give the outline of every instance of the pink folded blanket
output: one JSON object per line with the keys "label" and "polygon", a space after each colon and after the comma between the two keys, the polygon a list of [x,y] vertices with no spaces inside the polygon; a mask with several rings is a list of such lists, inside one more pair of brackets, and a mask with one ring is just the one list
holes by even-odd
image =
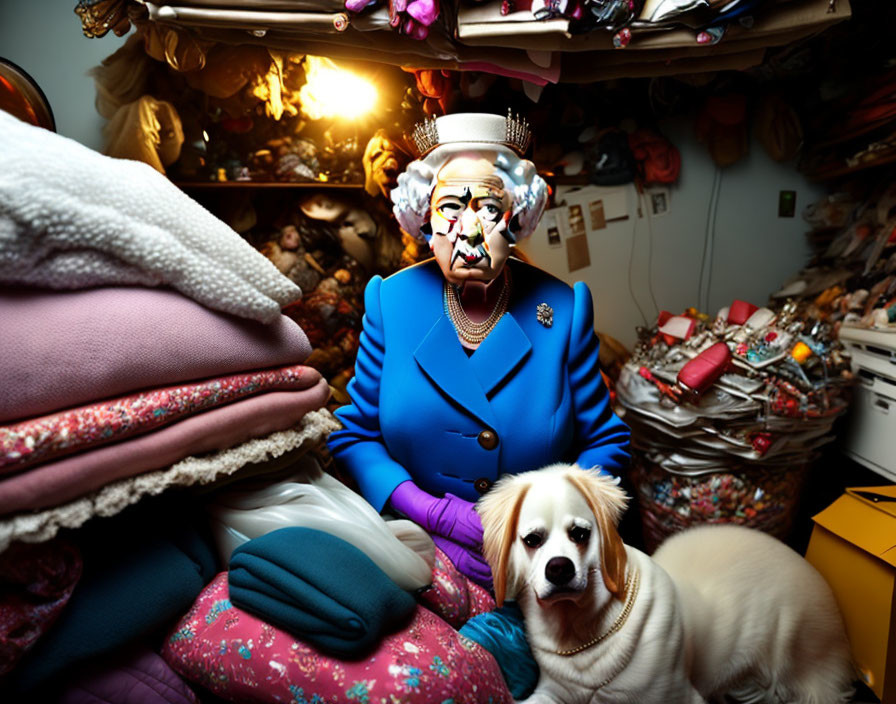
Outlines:
{"label": "pink folded blanket", "polygon": [[107,287],[69,292],[0,289],[0,378],[5,386],[0,396],[0,422],[21,420],[135,391],[245,371],[303,363],[312,350],[304,332],[296,323],[282,315],[273,323],[265,324],[211,310],[172,290],[133,287]]}
{"label": "pink folded blanket", "polygon": [[150,431],[188,416],[268,391],[306,389],[320,381],[320,372],[300,364],[289,367],[231,375],[142,392],[0,427],[0,474],[12,473],[32,465],[58,457],[97,447]]}
{"label": "pink folded blanket", "polygon": [[296,391],[272,391],[198,414],[157,430],[116,443],[40,465],[0,480],[0,515],[59,505],[89,493],[113,481],[168,466],[188,456],[232,447],[251,439],[289,428],[298,423],[306,413],[323,407],[329,396],[329,387],[323,378],[307,389]]}

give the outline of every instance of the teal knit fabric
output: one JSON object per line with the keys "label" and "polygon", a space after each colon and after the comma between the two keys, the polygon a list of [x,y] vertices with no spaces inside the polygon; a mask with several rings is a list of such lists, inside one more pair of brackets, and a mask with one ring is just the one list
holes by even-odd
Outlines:
{"label": "teal knit fabric", "polygon": [[416,605],[412,596],[398,587],[372,560],[356,547],[337,537],[315,529],[288,526],[242,544],[232,553],[229,570],[229,590],[232,603],[291,633],[323,651],[346,658],[360,657],[376,645],[382,636],[406,624]]}
{"label": "teal knit fabric", "polygon": [[460,634],[480,644],[493,655],[501,670],[509,690],[516,700],[526,699],[532,692],[538,682],[539,670],[529,647],[524,628],[523,616],[520,607],[514,602],[508,602],[503,606],[493,611],[480,614],[470,619],[460,630]]}

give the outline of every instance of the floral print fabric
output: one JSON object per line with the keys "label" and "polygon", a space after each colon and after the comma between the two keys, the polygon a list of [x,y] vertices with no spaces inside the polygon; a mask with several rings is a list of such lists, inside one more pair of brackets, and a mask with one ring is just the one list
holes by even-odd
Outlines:
{"label": "floral print fabric", "polygon": [[188,614],[174,628],[163,647],[162,656],[180,674],[228,700],[243,702],[289,702],[293,704],[509,704],[513,701],[495,661],[484,648],[467,639],[429,610],[419,605],[408,627],[383,639],[374,653],[360,660],[344,661],[324,655],[299,639],[233,606],[229,599],[226,573],[219,574],[203,591]]}
{"label": "floral print fabric", "polygon": [[458,570],[442,550],[436,547],[434,568],[432,574],[432,586],[418,597],[419,601],[457,630],[473,616],[494,610],[496,605],[494,599],[486,589],[473,582]]}
{"label": "floral print fabric", "polygon": [[312,386],[320,380],[319,373],[307,366],[293,365],[282,368],[248,372],[146,391],[0,427],[0,473],[12,472],[46,460],[144,433],[192,415],[263,392],[304,389]]}
{"label": "floral print fabric", "polygon": [[38,544],[16,542],[0,555],[0,679],[12,670],[19,661],[51,627],[66,605],[81,577],[83,564],[80,550],[68,539],[58,538]]}

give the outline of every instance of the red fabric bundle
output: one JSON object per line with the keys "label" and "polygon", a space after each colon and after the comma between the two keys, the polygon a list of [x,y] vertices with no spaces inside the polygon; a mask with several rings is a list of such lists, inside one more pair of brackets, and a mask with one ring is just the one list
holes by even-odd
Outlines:
{"label": "red fabric bundle", "polygon": [[674,183],[678,178],[681,166],[681,157],[678,149],[666,139],[654,131],[646,129],[640,129],[629,135],[629,146],[637,162],[641,178],[647,184],[655,183],[666,184]]}

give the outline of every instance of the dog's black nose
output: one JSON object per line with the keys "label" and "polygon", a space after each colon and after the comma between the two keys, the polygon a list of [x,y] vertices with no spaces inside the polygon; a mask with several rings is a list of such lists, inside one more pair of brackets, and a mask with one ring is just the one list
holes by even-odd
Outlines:
{"label": "dog's black nose", "polygon": [[565,557],[554,557],[549,560],[545,567],[545,575],[549,582],[555,585],[559,586],[567,584],[575,575],[575,567],[572,561]]}

